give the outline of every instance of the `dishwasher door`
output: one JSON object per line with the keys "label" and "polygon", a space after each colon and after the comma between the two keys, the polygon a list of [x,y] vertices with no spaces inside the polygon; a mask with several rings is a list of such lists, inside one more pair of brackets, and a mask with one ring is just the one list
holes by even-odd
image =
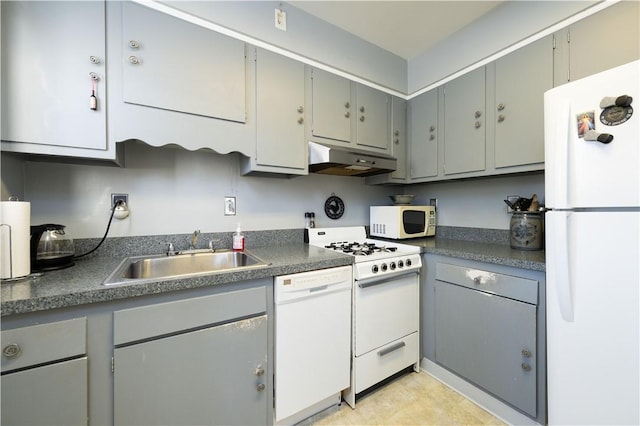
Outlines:
{"label": "dishwasher door", "polygon": [[292,424],[340,402],[340,392],[350,386],[351,307],[352,267],[347,266],[276,277],[274,282],[275,310],[275,419],[277,424]]}

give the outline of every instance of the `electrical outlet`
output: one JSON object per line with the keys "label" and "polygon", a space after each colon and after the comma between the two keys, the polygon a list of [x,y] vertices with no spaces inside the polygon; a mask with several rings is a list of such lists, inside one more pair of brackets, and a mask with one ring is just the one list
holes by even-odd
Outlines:
{"label": "electrical outlet", "polygon": [[286,32],[287,30],[286,16],[286,12],[280,9],[275,8],[275,26],[276,28]]}
{"label": "electrical outlet", "polygon": [[224,215],[227,216],[235,216],[236,214],[236,197],[224,197]]}
{"label": "electrical outlet", "polygon": [[122,194],[112,193],[111,196],[111,208],[113,208],[118,201],[123,201],[127,206],[129,203],[128,198],[128,194]]}
{"label": "electrical outlet", "polygon": [[[508,195],[506,198],[510,203],[515,204],[516,202],[520,197],[519,195]],[[510,207],[507,204],[507,213],[512,213],[514,210]]]}

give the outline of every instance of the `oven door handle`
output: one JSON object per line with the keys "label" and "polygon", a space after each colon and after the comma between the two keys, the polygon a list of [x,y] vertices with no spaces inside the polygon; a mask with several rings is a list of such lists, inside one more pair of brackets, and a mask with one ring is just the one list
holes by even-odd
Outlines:
{"label": "oven door handle", "polygon": [[411,271],[406,271],[395,273],[392,275],[387,275],[383,278],[373,277],[362,280],[358,280],[357,284],[359,288],[365,288],[383,284],[393,281],[397,279],[402,276],[414,274],[419,275],[419,270],[413,270]]}

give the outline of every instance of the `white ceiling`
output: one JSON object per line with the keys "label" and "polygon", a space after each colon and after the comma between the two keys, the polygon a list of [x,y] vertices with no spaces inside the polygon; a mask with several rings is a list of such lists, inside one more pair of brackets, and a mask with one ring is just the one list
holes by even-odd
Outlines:
{"label": "white ceiling", "polygon": [[479,0],[471,1],[459,1],[455,0],[443,1],[428,0],[412,1],[355,1],[333,0],[331,1],[290,1],[289,4],[370,42],[403,58],[408,60],[413,58],[490,11],[504,0],[490,1]]}

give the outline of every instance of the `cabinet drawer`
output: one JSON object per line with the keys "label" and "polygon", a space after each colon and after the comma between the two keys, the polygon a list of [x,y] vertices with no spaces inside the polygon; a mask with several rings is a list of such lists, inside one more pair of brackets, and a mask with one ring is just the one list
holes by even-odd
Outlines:
{"label": "cabinet drawer", "polygon": [[1,338],[3,350],[1,368],[3,373],[17,369],[86,354],[86,317],[75,319],[14,329],[2,331]]}
{"label": "cabinet drawer", "polygon": [[537,305],[538,301],[538,281],[493,272],[489,271],[458,266],[445,263],[436,263],[436,280],[450,283],[501,296],[531,304]]}
{"label": "cabinet drawer", "polygon": [[114,312],[114,343],[117,345],[213,324],[224,322],[266,311],[266,287],[261,287],[233,291],[207,296],[122,310]]}
{"label": "cabinet drawer", "polygon": [[357,394],[366,389],[397,372],[419,361],[419,333],[415,332],[367,353],[355,359],[355,370],[356,383],[352,384]]}

